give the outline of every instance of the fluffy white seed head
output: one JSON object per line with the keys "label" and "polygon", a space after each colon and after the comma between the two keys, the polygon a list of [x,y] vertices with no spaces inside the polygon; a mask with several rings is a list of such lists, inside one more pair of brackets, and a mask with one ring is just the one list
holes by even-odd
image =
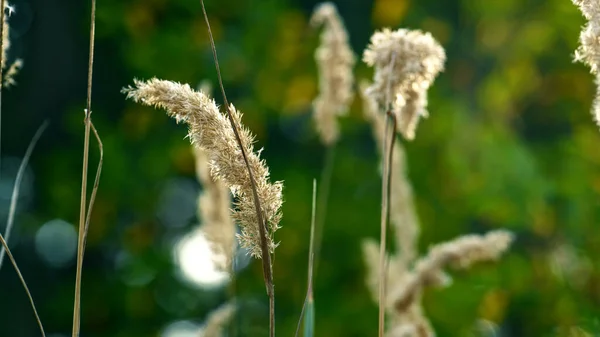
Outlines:
{"label": "fluffy white seed head", "polygon": [[395,31],[384,29],[373,34],[369,45],[363,55],[363,61],[375,70],[373,85],[368,88],[368,92],[378,104],[380,110],[385,111],[390,110],[397,116],[397,131],[410,140],[414,138],[419,119],[427,116],[427,90],[432,84],[435,78],[444,68],[444,63],[446,58],[444,50],[441,46],[430,34],[415,30],[400,29]]}
{"label": "fluffy white seed head", "polygon": [[597,88],[596,96],[592,108],[592,112],[597,125],[600,126],[600,38],[600,2],[597,0],[573,0],[573,3],[579,7],[582,13],[588,21],[582,30],[579,38],[580,44],[575,53],[574,57],[575,61],[581,62],[589,66],[591,73],[595,75]]}
{"label": "fluffy white seed head", "polygon": [[[135,80],[135,86],[123,89],[129,98],[137,102],[167,110],[168,115],[180,122],[185,122],[189,127],[188,135],[193,145],[207,152],[211,176],[225,184],[230,190],[235,199],[232,217],[241,227],[240,246],[248,249],[252,256],[261,257],[260,239],[257,213],[254,205],[251,181],[234,133],[226,116],[221,113],[213,100],[203,93],[195,91],[188,85],[154,78],[146,82]],[[270,183],[269,178],[270,174],[265,161],[260,158],[260,151],[254,152],[253,145],[254,139],[250,132],[241,123],[241,114],[232,104],[230,108],[234,121],[238,126],[240,137],[244,145],[247,158],[255,179],[256,187],[267,229],[267,245],[270,252],[274,251],[276,244],[273,239],[273,233],[279,228],[278,224],[281,218],[282,194],[282,182]]]}

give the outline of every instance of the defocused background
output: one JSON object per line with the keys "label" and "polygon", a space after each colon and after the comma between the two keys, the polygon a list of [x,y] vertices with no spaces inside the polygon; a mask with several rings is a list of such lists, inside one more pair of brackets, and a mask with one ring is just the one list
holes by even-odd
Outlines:
{"label": "defocused background", "polygon": [[[419,249],[468,233],[506,227],[517,234],[516,244],[500,262],[453,274],[455,282],[449,289],[425,291],[424,307],[439,336],[580,336],[600,333],[600,232],[597,221],[600,217],[600,133],[589,112],[596,86],[586,67],[571,61],[584,20],[570,0],[484,1],[336,0],[358,59],[374,29],[407,27],[430,31],[447,50],[447,66],[430,91],[429,118],[421,123],[415,141],[405,145],[422,228]],[[148,79],[154,76],[196,86],[203,80],[217,80],[205,26],[198,0],[99,0],[97,7],[96,50],[93,94],[93,120],[104,142],[104,169],[90,229],[83,273],[82,336],[195,336],[209,313],[229,299],[228,286],[218,285],[223,276],[211,269],[201,239],[185,236],[197,227],[196,198],[201,188],[195,179],[193,158],[185,130],[162,112],[126,101],[120,90],[135,78]],[[3,92],[0,188],[0,219],[5,219],[16,170],[32,135],[45,119],[52,123],[35,150],[21,189],[15,228],[10,245],[34,296],[47,332],[54,337],[70,336],[75,272],[74,263],[79,205],[88,48],[89,1],[51,0],[13,0],[16,12],[10,19],[12,46],[9,59],[23,58],[25,66],[16,78],[17,85]],[[311,102],[317,94],[318,82],[313,55],[319,36],[306,24],[317,1],[285,0],[206,0],[228,96],[244,114],[244,123],[256,134],[274,178],[285,182],[282,229],[275,235],[281,243],[274,260],[278,336],[292,336],[305,295],[312,179],[320,176],[325,154],[311,123]],[[379,236],[379,161],[370,132],[361,115],[358,97],[348,118],[343,120],[343,136],[338,146],[321,258],[315,287],[317,336],[373,336],[377,328],[377,310],[364,285],[364,269],[360,248],[362,238]],[[268,310],[260,263],[241,259],[235,294],[243,314],[236,321],[241,336],[266,336]],[[39,336],[27,298],[12,267],[6,261],[0,273],[0,336]],[[360,61],[355,74],[367,80],[372,74]],[[92,165],[98,161],[97,148],[92,145]]]}

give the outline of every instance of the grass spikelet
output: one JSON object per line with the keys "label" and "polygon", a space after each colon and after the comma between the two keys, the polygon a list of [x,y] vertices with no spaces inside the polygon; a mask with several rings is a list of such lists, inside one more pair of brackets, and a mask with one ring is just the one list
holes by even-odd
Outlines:
{"label": "grass spikelet", "polygon": [[346,115],[353,97],[353,91],[354,77],[352,71],[355,61],[355,57],[348,43],[348,34],[334,4],[329,1],[318,5],[312,15],[311,22],[313,26],[324,26],[321,36],[321,42],[315,53],[315,58],[317,62],[319,73],[319,80],[320,94],[313,102],[314,110],[313,117],[322,142],[327,145],[335,143],[339,137],[339,132],[337,122],[337,117]]}
{"label": "grass spikelet", "polygon": [[[253,257],[261,258],[261,253],[257,213],[253,204],[251,183],[234,134],[225,116],[220,112],[215,102],[203,93],[195,91],[188,85],[153,78],[147,82],[135,80],[135,86],[123,89],[127,97],[143,104],[165,109],[169,115],[179,122],[185,122],[189,127],[189,137],[193,145],[207,152],[211,174],[216,180],[221,181],[229,187],[235,199],[232,217],[241,227],[239,238],[241,246],[247,248]],[[282,182],[269,183],[269,171],[264,160],[260,159],[259,153],[253,151],[254,138],[246,128],[240,127],[240,133],[250,165],[256,178],[257,192],[262,204],[262,210],[268,225],[268,246],[271,253],[275,250],[276,244],[273,239],[273,233],[279,228],[278,224],[281,218],[282,192]],[[239,126],[242,115],[232,104],[230,108],[234,119]]]}
{"label": "grass spikelet", "polygon": [[4,86],[8,88],[16,85],[16,83],[15,79],[14,79],[19,72],[23,66],[23,60],[21,59],[16,59],[10,66],[7,71],[4,77]]}
{"label": "grass spikelet", "polygon": [[441,285],[448,284],[448,279],[443,273],[443,268],[450,266],[457,268],[465,269],[478,262],[495,261],[507,250],[513,240],[513,236],[510,232],[503,230],[496,230],[483,235],[465,235],[451,241],[436,245],[431,248],[426,256],[417,261],[413,272],[410,278],[403,284],[396,284],[395,290],[389,295],[396,299],[394,305],[396,310],[401,311],[405,310],[411,303],[423,287],[429,285]]}
{"label": "grass spikelet", "polygon": [[588,65],[592,74],[596,76],[595,82],[597,86],[597,90],[592,109],[592,113],[596,123],[600,128],[600,2],[591,0],[572,0],[575,5],[579,8],[584,16],[588,21],[582,30],[579,39],[580,44],[575,52],[574,60]]}
{"label": "grass spikelet", "polygon": [[432,84],[435,78],[443,69],[446,56],[444,50],[430,34],[415,30],[400,29],[395,31],[384,29],[373,34],[369,45],[363,55],[363,61],[375,69],[374,82],[368,89],[368,93],[378,104],[380,112],[390,110],[397,116],[397,131],[409,140],[414,139],[419,119],[428,115],[426,108],[427,104],[427,90]]}
{"label": "grass spikelet", "polygon": [[12,15],[15,11],[14,7],[9,4],[7,0],[3,0],[0,2],[0,6],[3,10],[1,14],[0,13],[2,23],[1,26],[1,31],[0,35],[2,38],[2,44],[1,48],[2,52],[1,60],[0,64],[2,69],[6,68],[8,56],[8,52],[11,45],[9,37],[10,32],[10,28],[7,20],[6,19],[6,13],[8,13],[8,16]]}
{"label": "grass spikelet", "polygon": [[[390,288],[384,304],[390,321],[390,325],[386,335],[393,336],[435,336],[434,332],[423,312],[421,304],[421,296],[424,288],[433,286],[438,287],[448,286],[452,281],[444,270],[447,266],[459,269],[466,269],[476,263],[495,261],[507,250],[513,240],[513,236],[510,232],[503,230],[496,230],[483,235],[465,235],[451,241],[433,246],[425,257],[420,258],[412,269],[408,271],[401,268],[397,255],[391,257],[386,282]],[[363,242],[363,254],[367,268],[367,285],[373,298],[376,300],[380,283],[379,272],[377,268],[379,244],[372,240],[366,238]]]}

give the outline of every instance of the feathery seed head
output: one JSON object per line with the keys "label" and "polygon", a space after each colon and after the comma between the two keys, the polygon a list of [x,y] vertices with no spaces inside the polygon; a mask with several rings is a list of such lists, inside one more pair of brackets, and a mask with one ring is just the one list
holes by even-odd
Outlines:
{"label": "feathery seed head", "polygon": [[592,112],[597,125],[600,126],[600,38],[600,2],[597,0],[573,0],[573,2],[581,11],[588,21],[582,30],[579,39],[580,45],[575,52],[574,60],[588,65],[592,74],[596,75],[596,80],[597,90],[595,99],[592,108]]}
{"label": "feathery seed head", "polygon": [[15,77],[19,72],[23,66],[23,60],[21,59],[16,59],[9,67],[5,74],[4,79],[4,84],[7,88],[16,85]]}
{"label": "feathery seed head", "polygon": [[589,20],[600,15],[600,2],[596,0],[573,0],[573,2],[580,10],[585,17]]}
{"label": "feathery seed head", "polygon": [[[443,271],[448,266],[456,268],[467,268],[476,262],[492,261],[496,260],[506,251],[513,240],[513,234],[504,230],[496,230],[483,235],[466,235],[453,240],[433,246],[427,255],[415,262],[413,267],[409,269],[399,259],[397,254],[390,257],[385,281],[389,290],[384,304],[391,322],[389,330],[385,336],[415,336],[415,331],[417,336],[435,336],[434,332],[423,313],[420,301],[423,288],[432,286],[439,287],[448,286],[451,282],[451,278]],[[362,245],[364,257],[367,269],[367,285],[374,300],[378,300],[378,289],[380,282],[380,274],[378,270],[379,244],[367,238]]]}
{"label": "feathery seed head", "polygon": [[597,75],[600,64],[600,1],[582,0],[573,0],[573,3],[578,6],[582,13],[588,21],[581,32],[580,37],[580,45],[575,52],[575,61],[581,62],[590,66],[592,73]]}
{"label": "feathery seed head", "polygon": [[427,255],[416,262],[414,270],[406,283],[395,285],[395,289],[390,293],[394,293],[395,305],[396,310],[401,311],[405,310],[410,307],[414,299],[424,286],[431,285],[440,285],[447,282],[447,277],[442,274],[445,267],[450,266],[457,268],[467,268],[478,262],[495,261],[508,249],[514,238],[513,234],[504,230],[497,230],[489,232],[485,235],[465,235],[451,241],[439,244],[432,247]]}
{"label": "feathery seed head", "polygon": [[[189,127],[188,137],[195,146],[207,152],[211,175],[218,181],[222,181],[231,191],[235,198],[232,218],[241,226],[240,245],[248,250],[253,257],[261,258],[258,219],[254,205],[251,181],[234,133],[226,116],[221,113],[213,100],[203,93],[195,91],[188,85],[154,78],[146,82],[134,80],[135,86],[123,89],[127,97],[143,104],[165,109],[168,115],[180,122],[185,122]],[[230,109],[234,122],[238,125],[239,135],[244,145],[248,161],[254,175],[258,194],[267,228],[267,239],[270,253],[277,247],[273,240],[273,232],[279,228],[278,224],[281,218],[282,192],[283,182],[270,183],[268,169],[265,162],[253,150],[254,137],[241,123],[241,113],[231,104]]]}
{"label": "feathery seed head", "polygon": [[329,145],[337,141],[339,134],[336,118],[346,114],[353,99],[353,86],[354,80],[352,69],[355,63],[355,57],[349,45],[347,32],[334,4],[327,2],[319,5],[315,10],[311,19],[312,25],[317,26],[323,25],[324,29],[321,35],[321,45],[316,49],[315,57],[318,67],[320,92],[318,97],[313,101],[315,123],[323,143]]}
{"label": "feathery seed head", "polygon": [[7,17],[11,15],[15,12],[15,8],[6,1],[4,3],[4,10],[6,14],[4,19],[2,35],[2,62],[1,67],[5,69],[7,62],[8,51],[11,45],[9,37],[9,27]]}
{"label": "feathery seed head", "polygon": [[430,34],[415,30],[400,29],[395,31],[386,28],[373,34],[369,45],[363,55],[363,61],[375,69],[374,82],[367,91],[375,100],[381,110],[390,109],[396,114],[398,121],[398,130],[405,138],[410,140],[414,138],[417,125],[420,117],[427,117],[427,91],[438,74],[444,69],[445,55],[444,49]]}

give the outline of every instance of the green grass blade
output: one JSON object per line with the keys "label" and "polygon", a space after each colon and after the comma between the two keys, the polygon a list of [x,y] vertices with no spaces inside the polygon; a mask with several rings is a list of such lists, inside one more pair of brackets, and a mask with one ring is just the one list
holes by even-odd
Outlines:
{"label": "green grass blade", "polygon": [[313,181],[312,208],[309,253],[307,292],[303,305],[295,334],[294,336],[297,337],[300,328],[301,322],[304,322],[304,336],[313,336],[314,326],[314,310],[313,287],[314,254],[315,240],[314,241],[315,233],[316,206],[317,184],[316,180]]}
{"label": "green grass blade", "polygon": [[314,321],[315,323],[314,315],[315,317],[314,311],[315,313],[314,306],[314,301],[312,297],[312,293],[308,300],[306,307],[306,311],[304,317],[304,337],[313,337],[314,335]]}

